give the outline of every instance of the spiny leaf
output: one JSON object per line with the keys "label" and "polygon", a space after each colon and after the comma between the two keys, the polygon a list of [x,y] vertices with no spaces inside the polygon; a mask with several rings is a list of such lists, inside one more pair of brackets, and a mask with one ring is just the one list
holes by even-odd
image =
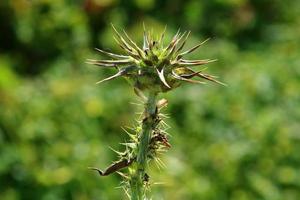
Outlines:
{"label": "spiny leaf", "polygon": [[104,175],[103,171],[100,170],[100,169],[93,167],[88,167],[88,169],[94,170],[98,172],[100,176],[104,176],[103,173]]}
{"label": "spiny leaf", "polygon": [[128,160],[124,159],[114,163],[108,167],[105,171],[101,171],[100,169],[93,167],[89,167],[89,169],[96,170],[99,174],[101,176],[106,176],[117,171],[129,166],[130,165],[131,165],[134,160],[135,159]]}

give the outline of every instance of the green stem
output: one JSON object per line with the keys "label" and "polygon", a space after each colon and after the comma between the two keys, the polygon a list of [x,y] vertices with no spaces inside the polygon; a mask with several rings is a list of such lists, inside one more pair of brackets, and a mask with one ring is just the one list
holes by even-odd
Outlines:
{"label": "green stem", "polygon": [[146,197],[145,196],[144,188],[143,184],[143,180],[145,176],[145,172],[147,168],[147,157],[149,148],[149,144],[151,137],[152,132],[155,127],[156,122],[155,121],[157,113],[156,112],[156,100],[157,94],[155,93],[150,93],[145,104],[144,111],[144,117],[142,123],[142,128],[141,132],[139,136],[139,141],[137,151],[137,157],[135,165],[133,170],[131,179],[130,183],[131,195],[131,199],[134,200],[141,200]]}

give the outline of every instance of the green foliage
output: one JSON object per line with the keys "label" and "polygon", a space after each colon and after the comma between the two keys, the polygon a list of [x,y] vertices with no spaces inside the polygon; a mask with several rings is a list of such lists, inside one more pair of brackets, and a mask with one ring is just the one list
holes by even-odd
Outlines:
{"label": "green foliage", "polygon": [[[99,58],[97,54],[89,49],[110,47],[113,51],[118,51],[111,36],[110,21],[118,27],[129,29],[129,35],[142,42],[142,21],[157,32],[163,31],[164,24],[168,24],[168,40],[178,27],[192,31],[191,42],[187,44],[187,48],[197,41],[213,37],[203,49],[191,55],[191,59],[200,57],[219,59],[206,71],[220,76],[220,80],[227,83],[228,87],[212,85],[202,86],[185,86],[165,96],[170,101],[167,111],[172,117],[166,121],[172,126],[170,142],[173,146],[163,158],[167,168],[151,174],[153,180],[165,184],[152,186],[153,199],[216,199],[220,200],[285,199],[300,199],[299,169],[300,165],[300,145],[299,134],[300,106],[299,13],[300,8],[299,1],[244,0],[182,1],[175,0],[159,1],[150,0],[144,1],[98,0],[71,1],[63,0],[51,1],[47,0],[35,1],[16,0],[12,1],[1,1],[0,7],[0,197],[5,200],[30,199],[52,200],[63,199],[124,199],[123,192],[116,188],[121,180],[118,175],[102,178],[88,170],[88,166],[106,167],[117,156],[106,147],[120,148],[118,143],[128,139],[120,127],[132,124],[135,99],[131,90],[124,80],[116,80],[108,85],[95,86],[94,82],[110,74],[84,64],[86,58]],[[152,170],[157,170],[155,166],[150,166]]]}

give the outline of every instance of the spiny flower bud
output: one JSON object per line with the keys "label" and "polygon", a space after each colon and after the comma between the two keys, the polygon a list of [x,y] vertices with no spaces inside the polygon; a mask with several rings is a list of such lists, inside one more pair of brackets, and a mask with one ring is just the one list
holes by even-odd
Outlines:
{"label": "spiny flower bud", "polygon": [[208,59],[200,60],[187,60],[183,57],[190,53],[191,53],[204,44],[208,40],[206,40],[187,50],[182,52],[182,50],[190,34],[190,31],[182,33],[177,32],[168,45],[164,46],[163,41],[166,29],[166,27],[157,41],[155,40],[152,34],[144,28],[143,41],[143,46],[141,49],[129,36],[123,29],[123,35],[120,34],[112,24],[115,35],[114,39],[125,52],[125,55],[116,54],[99,49],[95,49],[103,54],[113,59],[109,60],[93,60],[89,59],[87,63],[97,65],[106,68],[116,68],[119,72],[96,83],[100,83],[111,80],[121,76],[127,78],[134,87],[136,94],[141,94],[140,91],[143,92],[147,91],[157,93],[169,91],[180,86],[182,82],[195,83],[205,83],[201,81],[192,79],[192,78],[197,77],[210,81],[224,85],[224,84],[216,80],[214,76],[203,73],[203,70],[195,71],[191,68],[217,61]]}

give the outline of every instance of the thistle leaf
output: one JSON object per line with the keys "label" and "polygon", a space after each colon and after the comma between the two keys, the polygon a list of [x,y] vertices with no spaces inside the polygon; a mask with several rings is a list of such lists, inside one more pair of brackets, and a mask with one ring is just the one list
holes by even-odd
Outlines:
{"label": "thistle leaf", "polygon": [[88,169],[94,170],[98,172],[100,176],[104,176],[103,173],[104,175],[103,171],[97,168],[93,167],[88,167]]}
{"label": "thistle leaf", "polygon": [[101,171],[100,169],[93,167],[89,167],[89,169],[96,170],[100,175],[101,176],[106,176],[112,173],[116,172],[121,169],[122,169],[131,165],[134,160],[134,159],[129,160],[125,159],[114,163],[108,167],[105,171]]}

